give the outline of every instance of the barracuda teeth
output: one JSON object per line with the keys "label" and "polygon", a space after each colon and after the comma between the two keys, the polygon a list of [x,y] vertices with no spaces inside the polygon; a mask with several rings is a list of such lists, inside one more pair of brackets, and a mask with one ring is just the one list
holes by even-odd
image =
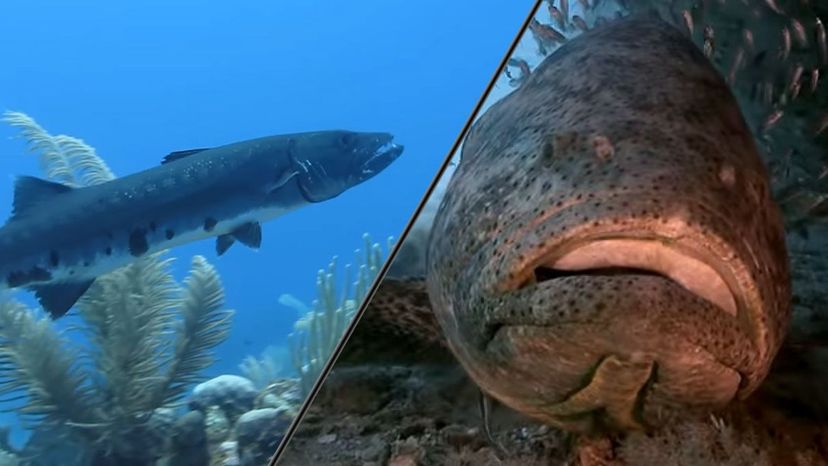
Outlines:
{"label": "barracuda teeth", "polygon": [[826,31],[824,26],[821,20],[818,17],[815,22],[815,34],[821,62],[822,65],[828,65],[828,41],[826,38]]}
{"label": "barracuda teeth", "polygon": [[381,146],[375,151],[375,155],[378,155],[383,154],[391,150],[396,149],[397,145],[390,141]]}

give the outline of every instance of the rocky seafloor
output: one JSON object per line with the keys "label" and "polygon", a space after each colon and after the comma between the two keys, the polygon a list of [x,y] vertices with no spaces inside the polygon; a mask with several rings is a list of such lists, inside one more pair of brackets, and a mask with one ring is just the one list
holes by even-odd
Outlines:
{"label": "rocky seafloor", "polygon": [[[95,455],[55,429],[36,429],[25,446],[19,452],[0,439],[0,466],[138,466],[263,466],[267,464],[302,402],[298,380],[286,378],[276,380],[263,389],[257,389],[249,379],[234,375],[222,375],[197,385],[184,404],[175,408],[160,408],[129,440],[133,454],[123,454],[127,449],[122,448],[121,455],[116,458],[110,455]],[[147,456],[155,459],[147,461]]]}
{"label": "rocky seafloor", "polygon": [[724,465],[737,466],[828,465],[828,436],[823,409],[825,378],[821,375],[828,367],[826,354],[809,353],[809,360],[803,360],[800,353],[782,353],[772,374],[762,390],[745,402],[733,405],[728,411],[702,417],[688,417],[655,434],[634,433],[621,437],[580,438],[532,421],[502,406],[496,406],[492,412],[491,430],[494,444],[486,437],[480,414],[477,389],[456,365],[411,365],[403,366],[369,365],[336,368],[330,375],[279,462],[278,466],[321,465],[394,466],[471,465],[702,466]]}

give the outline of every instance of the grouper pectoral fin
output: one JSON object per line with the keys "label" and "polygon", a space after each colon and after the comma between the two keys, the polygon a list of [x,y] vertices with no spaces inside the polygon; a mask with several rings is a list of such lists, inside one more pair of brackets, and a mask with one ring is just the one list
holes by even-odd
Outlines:
{"label": "grouper pectoral fin", "polygon": [[54,320],[64,316],[88,289],[95,280],[88,281],[63,283],[51,285],[37,285],[29,287],[35,294],[40,304],[49,314]]}
{"label": "grouper pectoral fin", "polygon": [[246,246],[257,250],[261,245],[262,237],[261,225],[257,222],[248,222],[238,227],[231,233],[234,238]]}
{"label": "grouper pectoral fin", "polygon": [[36,205],[46,202],[56,196],[66,192],[73,191],[72,187],[59,183],[50,181],[35,177],[29,176],[21,176],[16,179],[14,187],[13,213],[12,218],[23,215],[31,208]]}
{"label": "grouper pectoral fin", "polygon": [[218,256],[222,255],[235,243],[235,239],[232,235],[228,234],[224,234],[217,237],[216,242],[216,251]]}
{"label": "grouper pectoral fin", "polygon": [[194,149],[179,151],[172,152],[170,153],[162,159],[162,165],[173,161],[178,160],[197,153],[205,151],[211,148],[197,148],[199,149]]}

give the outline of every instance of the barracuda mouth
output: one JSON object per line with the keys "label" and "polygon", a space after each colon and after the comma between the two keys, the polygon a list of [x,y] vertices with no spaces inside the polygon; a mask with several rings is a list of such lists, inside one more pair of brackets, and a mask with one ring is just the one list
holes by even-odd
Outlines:
{"label": "barracuda mouth", "polygon": [[393,137],[389,137],[389,139],[377,148],[374,152],[362,165],[362,175],[367,176],[372,176],[380,172],[386,168],[403,153],[404,146],[393,142]]}
{"label": "barracuda mouth", "polygon": [[735,283],[724,263],[711,259],[712,255],[679,247],[656,238],[645,239],[633,238],[606,238],[581,242],[565,249],[563,254],[556,254],[534,269],[534,283],[542,282],[570,276],[594,275],[598,276],[617,275],[655,275],[671,280],[697,296],[715,305],[723,311],[735,317],[738,312],[738,301],[729,284]]}

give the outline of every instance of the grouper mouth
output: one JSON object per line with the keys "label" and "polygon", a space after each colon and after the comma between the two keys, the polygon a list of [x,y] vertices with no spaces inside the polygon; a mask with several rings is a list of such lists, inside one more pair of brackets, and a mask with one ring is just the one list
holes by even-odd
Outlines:
{"label": "grouper mouth", "polygon": [[659,276],[674,282],[695,295],[713,304],[733,317],[737,317],[739,304],[732,287],[736,284],[733,274],[724,261],[701,249],[679,245],[668,238],[623,236],[606,236],[573,242],[550,253],[541,260],[541,265],[535,267],[532,274],[534,284],[571,276],[646,275]]}
{"label": "grouper mouth", "polygon": [[[595,233],[567,239],[538,252],[538,257],[513,270],[515,276],[524,278],[511,286],[501,298],[506,304],[503,311],[496,311],[483,318],[483,332],[482,349],[487,352],[511,345],[503,334],[511,329],[533,329],[552,328],[582,320],[584,316],[579,317],[557,314],[561,309],[554,304],[571,299],[579,301],[584,294],[594,294],[603,298],[594,302],[612,303],[620,297],[656,291],[643,291],[640,284],[646,282],[648,287],[657,287],[660,293],[682,292],[684,297],[683,304],[670,306],[676,312],[695,312],[700,305],[719,315],[716,321],[725,321],[739,328],[739,333],[746,336],[755,334],[754,325],[739,285],[737,266],[686,235],[679,239],[650,231],[620,231]],[[536,305],[533,311],[515,312],[532,300],[536,303],[546,300],[550,307]],[[603,284],[610,283],[640,283],[634,287],[609,290]],[[570,294],[565,300],[561,293]],[[690,306],[680,311],[681,306]]]}

